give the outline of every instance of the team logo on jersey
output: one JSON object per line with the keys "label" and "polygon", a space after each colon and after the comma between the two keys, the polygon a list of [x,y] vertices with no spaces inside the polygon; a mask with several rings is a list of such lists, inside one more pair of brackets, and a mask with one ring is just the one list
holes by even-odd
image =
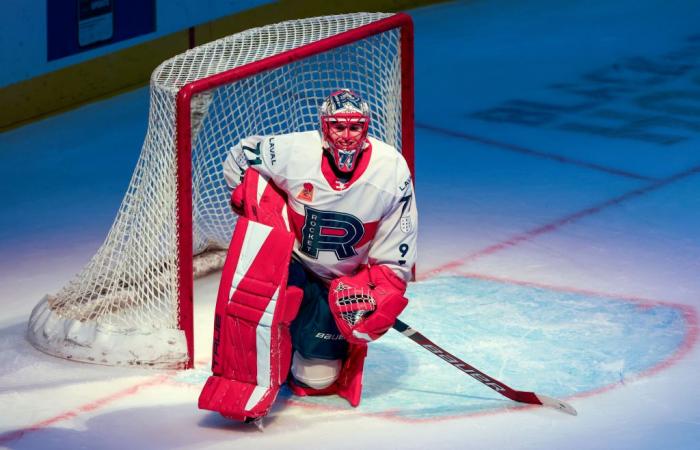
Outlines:
{"label": "team logo on jersey", "polygon": [[339,261],[358,255],[354,247],[365,235],[365,229],[361,220],[351,214],[318,210],[305,206],[305,221],[301,231],[300,251],[316,260],[320,251],[333,251]]}
{"label": "team logo on jersey", "polygon": [[299,200],[311,202],[313,199],[313,184],[312,184],[308,182],[303,184],[303,188],[302,189],[296,197]]}

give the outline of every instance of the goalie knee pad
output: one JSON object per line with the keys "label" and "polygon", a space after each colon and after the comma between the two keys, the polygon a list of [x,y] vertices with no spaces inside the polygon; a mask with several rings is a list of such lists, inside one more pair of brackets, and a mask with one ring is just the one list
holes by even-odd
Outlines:
{"label": "goalie knee pad", "polygon": [[295,380],[313,389],[324,389],[330,386],[338,379],[342,366],[342,360],[338,359],[332,360],[328,360],[313,358],[305,358],[297,352],[294,352],[291,368],[291,373]]}
{"label": "goalie knee pad", "polygon": [[306,396],[327,395],[336,394],[344,398],[354,407],[358,406],[360,402],[362,389],[362,377],[364,362],[367,352],[367,345],[359,345],[351,344],[347,355],[343,361],[336,379],[333,383],[324,388],[314,388],[296,380],[294,376],[290,377],[288,385],[293,393],[300,396]]}

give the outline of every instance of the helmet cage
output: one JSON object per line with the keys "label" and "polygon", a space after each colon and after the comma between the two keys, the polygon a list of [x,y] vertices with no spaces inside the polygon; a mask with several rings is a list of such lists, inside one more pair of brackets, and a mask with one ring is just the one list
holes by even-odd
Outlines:
{"label": "helmet cage", "polygon": [[[359,155],[366,146],[366,142],[369,126],[369,117],[356,113],[339,113],[326,116],[321,116],[321,125],[324,144],[324,149],[330,153],[338,170],[347,173],[353,171]],[[339,122],[344,122],[347,128],[343,131],[335,131],[332,125]],[[361,130],[353,132],[348,130],[351,126],[357,124],[362,124]]]}
{"label": "helmet cage", "polygon": [[[320,108],[320,126],[324,149],[332,156],[335,166],[340,172],[348,173],[353,171],[360,153],[367,147],[367,137],[370,121],[368,104],[358,95],[349,89],[339,89],[325,99]],[[333,125],[342,122],[346,125],[342,130],[335,130]],[[358,123],[362,125],[361,130],[353,130],[352,127]]]}

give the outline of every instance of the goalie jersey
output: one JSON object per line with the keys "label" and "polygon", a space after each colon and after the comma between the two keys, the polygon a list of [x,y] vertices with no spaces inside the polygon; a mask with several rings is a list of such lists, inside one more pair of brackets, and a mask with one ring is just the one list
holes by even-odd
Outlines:
{"label": "goalie jersey", "polygon": [[363,264],[386,265],[405,281],[410,280],[416,257],[417,214],[411,176],[405,160],[394,147],[370,137],[352,177],[345,183],[337,179],[328,160],[323,154],[321,138],[317,130],[273,136],[250,136],[231,148],[224,164],[224,173],[228,186],[233,189],[240,184],[247,168],[253,168],[268,178],[287,195],[289,225],[295,234],[294,257],[320,278],[329,281],[340,276],[351,275]]}

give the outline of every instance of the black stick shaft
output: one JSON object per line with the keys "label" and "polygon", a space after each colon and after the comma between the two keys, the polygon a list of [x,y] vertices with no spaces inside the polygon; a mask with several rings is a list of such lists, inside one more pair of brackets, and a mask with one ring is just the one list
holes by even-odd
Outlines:
{"label": "black stick shaft", "polygon": [[398,318],[392,328],[400,332],[429,351],[473,378],[489,387],[500,394],[512,400],[523,403],[533,404],[537,404],[541,405],[542,403],[535,393],[515,390],[498,380],[484,373],[448,352],[436,344],[419,332],[413,329]]}

